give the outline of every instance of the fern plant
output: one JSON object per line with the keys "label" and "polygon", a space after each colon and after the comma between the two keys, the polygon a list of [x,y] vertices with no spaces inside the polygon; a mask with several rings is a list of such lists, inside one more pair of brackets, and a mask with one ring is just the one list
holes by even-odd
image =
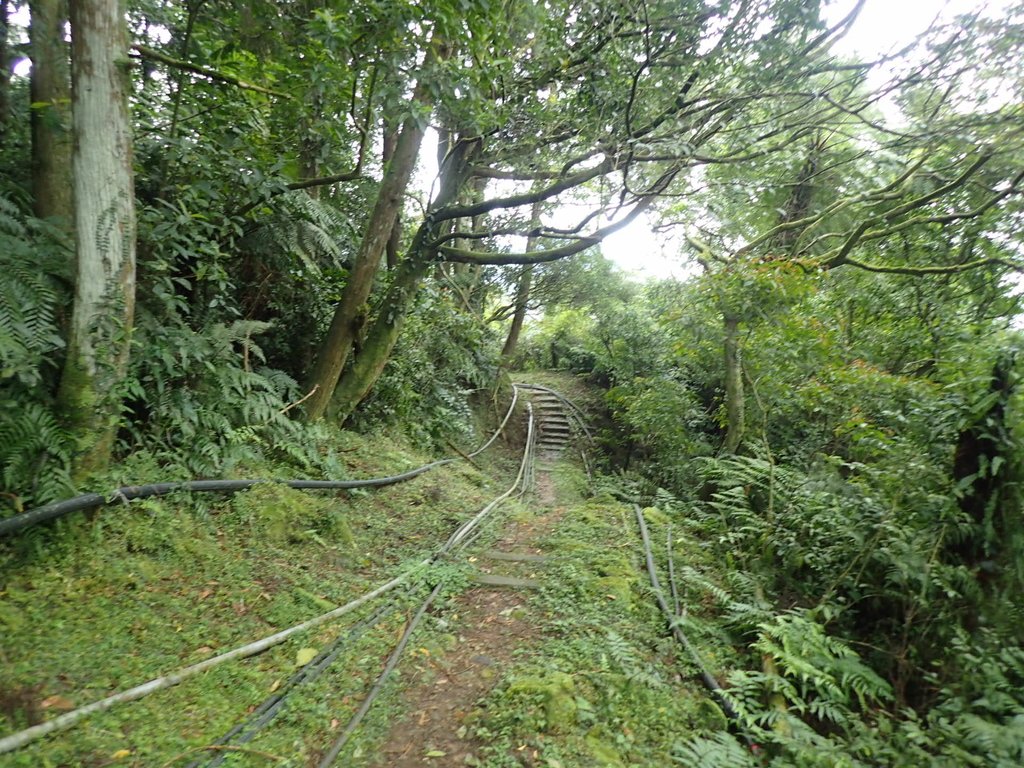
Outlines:
{"label": "fern plant", "polygon": [[60,233],[45,223],[23,213],[9,200],[0,195],[0,272],[5,276],[0,282],[0,496],[8,502],[0,504],[0,509],[19,511],[24,507],[53,500],[70,492],[69,464],[71,455],[72,438],[61,427],[55,415],[52,396],[59,371],[59,353],[64,345],[59,329],[59,314],[68,298],[64,289],[69,253]]}
{"label": "fern plant", "polygon": [[301,192],[278,196],[268,217],[263,218],[255,228],[239,241],[239,246],[265,258],[273,258],[281,254],[297,259],[310,274],[320,277],[325,266],[341,271],[349,255],[345,250],[345,244],[358,241],[358,233],[354,231],[350,221],[336,208],[313,199]]}
{"label": "fern plant", "polygon": [[253,338],[267,330],[269,323],[239,319],[229,324],[217,323],[200,333],[183,324],[146,324],[136,340],[148,353],[136,355],[127,387],[128,401],[126,440],[131,448],[147,448],[188,476],[221,475],[246,459],[284,460],[303,472],[320,471],[335,474],[342,471],[332,452],[322,453],[312,431],[289,418],[286,404],[299,398],[297,383],[284,373],[264,366],[264,354]]}
{"label": "fern plant", "polygon": [[53,368],[54,353],[64,346],[57,326],[57,313],[65,298],[55,275],[65,272],[60,268],[62,257],[66,259],[68,254],[55,231],[46,227],[45,223],[22,215],[15,205],[0,196],[0,265],[4,278],[0,283],[0,382],[5,383],[12,378],[25,387],[35,387],[41,384],[47,368]]}

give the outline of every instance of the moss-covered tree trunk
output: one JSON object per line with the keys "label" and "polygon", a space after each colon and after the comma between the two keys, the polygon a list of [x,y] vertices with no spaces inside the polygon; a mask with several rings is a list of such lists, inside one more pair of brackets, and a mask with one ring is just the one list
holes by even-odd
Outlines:
{"label": "moss-covered tree trunk", "polygon": [[[369,314],[368,302],[381,261],[393,232],[402,201],[409,184],[427,125],[420,115],[413,114],[404,121],[382,181],[340,301],[336,308],[330,327],[318,353],[308,385],[315,390],[306,405],[306,418],[312,422],[324,416],[356,339],[362,336]],[[422,76],[412,98],[416,104],[426,106],[431,103],[426,78]],[[423,69],[428,69],[432,62],[447,55],[440,44],[435,42],[429,53]]]}
{"label": "moss-covered tree trunk", "polygon": [[394,279],[378,309],[376,319],[364,339],[358,356],[337,387],[331,408],[340,423],[344,423],[368,394],[379,379],[394,349],[410,307],[423,280],[434,266],[432,262],[409,254],[398,266]]}
{"label": "moss-covered tree trunk", "polygon": [[[440,234],[428,215],[417,231],[407,254],[399,263],[390,287],[377,308],[374,320],[362,343],[358,356],[337,387],[332,404],[332,413],[343,424],[363,399],[367,396],[380,377],[393,351],[405,319],[422,282],[437,265],[436,254],[427,244]],[[465,181],[470,161],[479,149],[479,140],[459,141],[450,138],[447,151],[440,167],[440,189],[431,206],[432,212],[444,207],[457,199]],[[448,222],[443,228],[450,229],[452,222]]]}
{"label": "moss-covered tree trunk", "polygon": [[[385,257],[386,265],[389,270],[395,269],[398,264],[401,239],[401,216],[399,210],[395,216],[390,235],[385,248]],[[382,139],[382,162],[386,168],[394,155],[398,137],[397,129],[391,120],[385,117]]]}
{"label": "moss-covered tree trunk", "polygon": [[31,0],[30,46],[32,67],[30,83],[31,102],[32,174],[35,213],[38,217],[53,219],[70,230],[73,221],[72,188],[69,177],[72,161],[71,120],[71,90],[67,46],[65,42],[65,24],[68,12],[66,0]]}
{"label": "moss-covered tree trunk", "polygon": [[77,477],[105,467],[109,461],[118,417],[118,393],[126,371],[135,300],[135,214],[132,171],[132,142],[128,108],[127,31],[123,5],[115,0],[76,0],[71,7],[74,154],[73,162],[76,262],[74,304],[65,366],[60,387],[60,400],[78,445],[74,468]]}

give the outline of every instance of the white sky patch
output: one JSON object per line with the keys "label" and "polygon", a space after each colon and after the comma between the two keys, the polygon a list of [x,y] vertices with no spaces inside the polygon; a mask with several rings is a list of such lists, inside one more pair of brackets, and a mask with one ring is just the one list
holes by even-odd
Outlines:
{"label": "white sky patch", "polygon": [[[1010,6],[1010,0],[868,0],[848,33],[834,44],[832,49],[839,55],[859,54],[864,57],[874,57],[894,51],[908,44],[927,30],[934,21],[948,22],[956,16],[982,10],[987,17],[999,17]],[[836,24],[856,6],[856,0],[835,0],[826,7],[824,17],[829,24]]]}
{"label": "white sky patch", "polygon": [[682,280],[700,271],[697,265],[681,256],[684,243],[677,233],[655,230],[655,222],[645,213],[619,231],[606,238],[601,245],[602,253],[625,272],[638,279],[671,279]]}

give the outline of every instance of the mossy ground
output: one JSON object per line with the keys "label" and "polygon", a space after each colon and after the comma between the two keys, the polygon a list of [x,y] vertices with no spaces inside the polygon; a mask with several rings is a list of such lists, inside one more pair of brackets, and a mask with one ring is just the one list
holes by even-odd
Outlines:
{"label": "mossy ground", "polygon": [[665,633],[665,623],[655,607],[643,567],[639,540],[629,507],[609,497],[574,498],[573,488],[580,485],[575,471],[561,472],[558,499],[568,501],[557,526],[537,545],[553,557],[544,579],[545,587],[526,603],[538,631],[538,641],[506,674],[479,708],[473,722],[476,737],[486,745],[477,764],[495,768],[510,766],[578,767],[591,766],[670,766],[673,745],[697,732],[722,730],[722,715],[693,680],[694,668]]}
{"label": "mossy ground", "polygon": [[[463,682],[481,642],[493,637],[491,628],[458,625],[466,602],[454,599],[440,610],[416,644],[434,649],[422,657],[411,656],[401,667],[416,691],[410,699],[396,686],[369,719],[374,723],[362,737],[352,765],[468,765],[502,768],[541,766],[548,768],[588,768],[592,766],[671,766],[674,745],[698,734],[719,732],[726,726],[723,716],[694,679],[696,670],[670,639],[650,593],[632,508],[609,497],[584,498],[588,484],[581,470],[563,461],[554,472],[555,500],[549,508],[538,508],[536,498],[522,505],[519,520],[539,520],[527,542],[519,536],[515,548],[535,549],[546,558],[542,564],[522,564],[544,586],[515,594],[517,627],[506,631],[516,640],[516,648],[487,650],[498,662],[480,670],[488,679]],[[458,702],[445,734],[422,720],[436,716],[434,684]],[[465,713],[460,696],[450,689],[462,685],[488,691]],[[429,646],[432,633],[444,638],[449,631],[460,636],[456,647]],[[651,509],[647,523],[664,538],[666,517]],[[695,541],[678,544],[678,557],[702,557]],[[385,742],[375,740],[374,731],[389,735]]]}
{"label": "mossy ground", "polygon": [[[171,497],[116,507],[60,524],[58,532],[36,530],[4,553],[0,615],[4,636],[0,660],[0,733],[9,732],[292,625],[356,597],[434,549],[457,525],[508,486],[516,458],[493,448],[473,466],[464,461],[435,470],[408,483],[374,491],[312,494],[266,484],[231,497]],[[544,587],[516,595],[514,647],[483,672],[482,696],[451,729],[470,746],[465,764],[498,768],[671,765],[673,745],[694,735],[723,729],[722,715],[693,681],[694,669],[666,634],[664,621],[651,600],[631,508],[607,496],[587,498],[591,486],[579,468],[563,461],[552,474],[554,493],[540,510],[538,499],[510,503],[468,552],[444,567],[447,589],[418,632],[405,660],[346,749],[339,765],[378,765],[393,724],[403,717],[403,687],[426,674],[442,676],[455,656],[467,569],[500,538],[503,524],[528,526],[542,513],[553,521],[535,528],[531,544],[550,557],[536,575]],[[238,722],[294,672],[304,651],[323,648],[356,618],[306,633],[249,660],[228,663],[175,687],[89,718],[83,724],[5,757],[4,766],[182,766]],[[355,644],[317,681],[297,689],[280,715],[225,765],[315,765],[363,699],[423,590],[408,595],[405,606]],[[385,475],[427,460],[395,442],[361,438],[347,458],[354,476]],[[424,746],[416,764],[446,765],[445,755]],[[704,555],[691,540],[676,555],[697,562]],[[647,522],[664,538],[666,521],[652,510]],[[711,636],[702,639],[714,663],[720,660]]]}
{"label": "mossy ground", "polygon": [[[486,456],[486,472],[462,462],[442,467],[403,484],[377,490],[331,493],[295,491],[279,485],[262,485],[230,497],[169,497],[138,502],[61,522],[55,530],[33,529],[0,553],[0,734],[13,731],[300,622],[354,598],[430,552],[464,520],[507,486],[514,460],[493,449]],[[3,757],[4,766],[154,766],[218,739],[296,670],[300,650],[325,647],[351,620],[313,630],[248,660],[228,663],[170,689],[91,717],[78,726]],[[335,739],[334,730],[350,716],[406,619],[400,610],[336,662],[316,683],[298,689],[281,715],[249,747],[303,766]],[[379,476],[415,466],[430,459],[392,440],[359,439],[347,457],[352,476]],[[236,753],[229,765],[267,764],[267,758]],[[267,467],[238,470],[266,477]]]}

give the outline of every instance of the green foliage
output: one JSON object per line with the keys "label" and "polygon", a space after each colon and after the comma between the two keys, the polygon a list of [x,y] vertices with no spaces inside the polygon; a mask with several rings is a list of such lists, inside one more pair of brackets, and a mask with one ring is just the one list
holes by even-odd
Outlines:
{"label": "green foliage", "polygon": [[424,289],[414,310],[406,321],[401,339],[380,380],[351,423],[359,429],[385,425],[397,426],[416,441],[443,447],[448,440],[471,441],[473,421],[468,397],[477,391],[490,388],[497,371],[496,335],[477,316],[457,309],[454,296],[433,285]]}
{"label": "green foliage", "polygon": [[15,205],[0,196],[0,267],[5,277],[0,286],[0,382],[7,385],[13,377],[22,388],[39,387],[47,373],[52,377],[54,354],[64,346],[57,327],[58,310],[66,299],[57,278],[66,275],[64,263],[69,257],[55,231],[46,228],[45,223],[22,215]]}
{"label": "green foliage", "polygon": [[71,437],[58,423],[49,409],[38,403],[21,403],[5,399],[0,407],[0,485],[2,495],[14,502],[15,511],[22,511],[26,508],[58,499],[71,494],[73,486],[70,476]]}
{"label": "green foliage", "polygon": [[0,492],[17,510],[57,499],[72,490],[69,475],[72,440],[59,423],[52,409],[60,352],[64,345],[58,325],[67,300],[62,280],[67,270],[68,251],[58,232],[37,219],[25,215],[5,197],[0,196],[0,271],[5,276],[0,282]]}
{"label": "green foliage", "polygon": [[284,373],[261,366],[264,354],[253,338],[267,329],[267,323],[237,320],[229,325],[215,324],[200,334],[182,323],[153,326],[135,338],[139,351],[126,386],[129,421],[126,437],[128,445],[153,452],[161,460],[180,467],[190,476],[224,475],[241,461],[262,458],[290,463],[302,472],[320,471],[332,476],[340,471],[333,452],[321,453],[315,432],[288,418],[287,403],[300,397],[296,383]]}
{"label": "green foliage", "polygon": [[254,539],[259,539],[276,546],[310,544],[326,547],[342,544],[351,548],[354,544],[353,535],[341,509],[336,505],[305,492],[274,484],[261,484],[235,496],[232,501],[232,506],[239,522],[249,528],[248,535]]}

